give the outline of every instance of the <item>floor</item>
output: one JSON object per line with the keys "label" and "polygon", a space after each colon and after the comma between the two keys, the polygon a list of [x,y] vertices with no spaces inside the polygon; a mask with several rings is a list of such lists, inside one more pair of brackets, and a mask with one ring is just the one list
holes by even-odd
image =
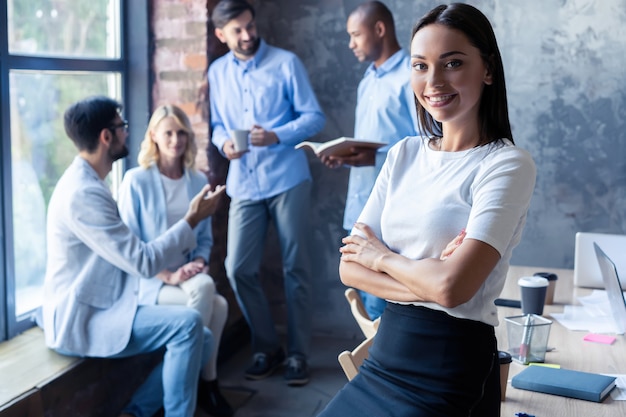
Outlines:
{"label": "floor", "polygon": [[[335,336],[322,336],[318,335],[313,338],[311,357],[309,363],[311,370],[311,380],[307,385],[300,387],[293,387],[287,386],[283,378],[282,368],[265,380],[257,381],[246,380],[243,375],[251,360],[251,351],[249,347],[242,348],[227,361],[221,365],[218,371],[222,392],[236,409],[235,417],[314,417],[320,412],[347,380],[337,360],[337,355],[344,350],[352,350],[360,341],[353,338],[339,338]],[[206,417],[204,413],[198,412],[195,417]]]}

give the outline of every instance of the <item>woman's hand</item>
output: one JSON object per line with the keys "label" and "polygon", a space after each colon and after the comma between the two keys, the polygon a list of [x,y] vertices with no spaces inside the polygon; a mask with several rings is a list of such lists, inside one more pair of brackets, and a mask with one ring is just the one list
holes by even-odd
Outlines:
{"label": "woman's hand", "polygon": [[381,272],[379,265],[384,256],[393,253],[388,247],[377,238],[370,227],[362,223],[356,223],[355,228],[361,232],[365,237],[354,235],[347,236],[342,239],[344,246],[339,249],[342,254],[341,261],[355,262],[375,272]]}
{"label": "woman's hand", "polygon": [[196,275],[202,271],[204,267],[204,262],[192,261],[182,266],[173,272],[165,270],[156,275],[161,280],[166,284],[171,285],[178,285]]}
{"label": "woman's hand", "polygon": [[204,266],[204,262],[192,261],[180,267],[177,272],[181,271],[180,272],[181,276],[181,282],[185,281],[194,276],[202,272]]}
{"label": "woman's hand", "polygon": [[444,260],[451,256],[456,249],[461,245],[466,235],[465,229],[462,229],[460,233],[451,241],[441,253],[440,260]]}
{"label": "woman's hand", "polygon": [[196,263],[200,269],[199,273],[209,274],[209,268],[208,264],[204,258],[200,257],[196,257],[192,262],[192,263]]}

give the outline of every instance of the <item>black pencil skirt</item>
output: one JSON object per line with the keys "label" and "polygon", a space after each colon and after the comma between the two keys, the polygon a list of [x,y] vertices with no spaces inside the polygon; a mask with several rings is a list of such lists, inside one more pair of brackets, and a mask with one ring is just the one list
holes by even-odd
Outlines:
{"label": "black pencil skirt", "polygon": [[367,359],[362,366],[358,375],[336,395],[318,417],[498,417],[500,413],[500,395],[498,351],[494,328],[484,323],[471,320],[455,318],[443,312],[423,307],[409,306],[388,303]]}

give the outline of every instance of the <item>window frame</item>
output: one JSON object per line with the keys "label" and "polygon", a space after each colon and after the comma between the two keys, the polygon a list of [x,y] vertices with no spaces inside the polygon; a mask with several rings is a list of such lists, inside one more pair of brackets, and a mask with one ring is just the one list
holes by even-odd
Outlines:
{"label": "window frame", "polygon": [[[149,114],[149,85],[151,80],[149,74],[149,17],[150,0],[120,0],[120,57],[116,59],[105,58],[91,59],[9,54],[8,43],[8,2],[3,2],[0,6],[0,22],[4,28],[0,30],[0,139],[2,141],[0,149],[0,235],[0,341],[7,340],[35,325],[35,311],[16,317],[16,283],[14,271],[12,177],[9,72],[13,70],[68,71],[99,72],[116,72],[121,74],[121,89],[124,116],[130,123],[128,146],[132,150],[136,148],[141,139]],[[114,177],[119,180],[124,169],[128,162],[136,159],[136,152],[133,150]],[[133,17],[130,25],[128,16]]]}

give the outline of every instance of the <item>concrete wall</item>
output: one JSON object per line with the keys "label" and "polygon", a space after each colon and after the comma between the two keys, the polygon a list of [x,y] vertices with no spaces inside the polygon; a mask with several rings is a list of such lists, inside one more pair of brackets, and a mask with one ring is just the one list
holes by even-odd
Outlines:
{"label": "concrete wall", "polygon": [[[513,264],[573,268],[575,232],[579,231],[626,233],[626,73],[622,62],[626,51],[626,30],[623,23],[626,19],[626,3],[622,0],[545,0],[540,2],[484,0],[467,2],[482,10],[492,21],[503,57],[507,82],[510,114],[515,142],[532,153],[538,168],[538,178],[523,239],[513,255]],[[356,0],[253,0],[257,9],[260,32],[268,42],[296,52],[304,62],[328,119],[326,127],[316,140],[326,140],[353,133],[356,87],[366,67],[358,63],[348,48],[345,23],[348,13],[361,2]],[[313,213],[315,251],[314,256],[317,301],[321,312],[340,308],[342,286],[337,276],[339,239],[344,235],[341,225],[347,181],[346,170],[330,171],[312,157],[310,161],[315,180],[315,205]],[[399,39],[404,48],[408,48],[411,27],[418,18],[440,2],[427,1],[385,0],[395,16]]]}

